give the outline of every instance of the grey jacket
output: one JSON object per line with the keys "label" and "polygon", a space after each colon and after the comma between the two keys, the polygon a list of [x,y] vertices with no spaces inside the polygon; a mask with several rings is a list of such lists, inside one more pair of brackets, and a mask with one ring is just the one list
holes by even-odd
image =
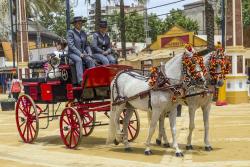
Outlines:
{"label": "grey jacket", "polygon": [[80,34],[74,29],[70,30],[69,30],[67,34],[68,50],[68,54],[75,54],[79,56],[83,53],[83,54],[87,54],[91,56],[92,54],[92,52],[87,40],[87,36],[85,32],[84,31],[80,31]]}
{"label": "grey jacket", "polygon": [[110,54],[112,50],[111,47],[110,39],[108,35],[106,33],[104,36],[99,32],[95,32],[93,35],[92,48],[94,53],[102,53],[103,51],[107,51],[108,53],[109,54]]}

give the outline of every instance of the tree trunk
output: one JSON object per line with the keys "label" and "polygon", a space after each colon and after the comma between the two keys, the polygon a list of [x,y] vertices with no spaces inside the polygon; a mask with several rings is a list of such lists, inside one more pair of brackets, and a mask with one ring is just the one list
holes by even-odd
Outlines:
{"label": "tree trunk", "polygon": [[96,0],[95,9],[95,29],[97,32],[99,28],[99,24],[101,20],[101,0]]}
{"label": "tree trunk", "polygon": [[126,60],[126,43],[125,28],[125,17],[124,4],[124,0],[120,0],[120,16],[121,20],[120,29],[121,38],[122,54],[122,58],[123,56]]}
{"label": "tree trunk", "polygon": [[209,2],[208,4],[208,0],[205,0],[205,12],[206,22],[206,26],[207,42],[207,48],[210,50],[214,50],[214,11],[212,6]]}

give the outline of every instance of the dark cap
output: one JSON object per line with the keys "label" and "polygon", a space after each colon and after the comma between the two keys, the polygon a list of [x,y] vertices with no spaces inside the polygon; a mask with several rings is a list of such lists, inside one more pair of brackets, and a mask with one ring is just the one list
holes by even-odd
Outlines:
{"label": "dark cap", "polygon": [[80,21],[84,23],[84,22],[88,22],[87,21],[84,17],[84,20],[81,16],[77,16],[76,18],[75,16],[71,22],[71,24],[75,24],[73,23],[78,22]]}
{"label": "dark cap", "polygon": [[99,24],[99,27],[102,28],[107,28],[108,25],[106,20],[101,20]]}

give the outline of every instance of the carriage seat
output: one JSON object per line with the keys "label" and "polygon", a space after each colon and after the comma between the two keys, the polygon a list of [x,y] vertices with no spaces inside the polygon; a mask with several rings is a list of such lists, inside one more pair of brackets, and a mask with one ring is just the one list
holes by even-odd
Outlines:
{"label": "carriage seat", "polygon": [[46,82],[46,78],[45,77],[41,77],[39,78],[24,78],[23,77],[22,82],[34,82],[45,83]]}
{"label": "carriage seat", "polygon": [[33,82],[44,83],[48,81],[56,81],[60,79],[56,78],[53,78],[39,77],[36,77],[32,78],[24,78],[23,77],[22,82]]}
{"label": "carriage seat", "polygon": [[42,61],[33,61],[28,63],[28,67],[31,69],[39,69],[44,68],[44,64],[48,62],[44,60]]}

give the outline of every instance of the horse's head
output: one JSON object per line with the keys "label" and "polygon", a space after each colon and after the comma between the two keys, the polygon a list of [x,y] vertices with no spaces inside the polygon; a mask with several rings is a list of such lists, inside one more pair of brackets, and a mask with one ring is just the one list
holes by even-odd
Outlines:
{"label": "horse's head", "polygon": [[210,84],[216,86],[216,87],[220,87],[223,86],[225,78],[225,75],[228,74],[230,67],[231,66],[229,62],[225,56],[224,53],[224,49],[220,48],[214,52],[210,54],[210,56],[208,64],[209,78]]}
{"label": "horse's head", "polygon": [[189,83],[189,85],[204,86],[206,83],[205,75],[207,74],[205,66],[203,62],[203,57],[198,55],[197,53],[191,53],[193,54],[187,53],[185,52],[183,56],[183,61],[182,59],[184,77],[185,82]]}

